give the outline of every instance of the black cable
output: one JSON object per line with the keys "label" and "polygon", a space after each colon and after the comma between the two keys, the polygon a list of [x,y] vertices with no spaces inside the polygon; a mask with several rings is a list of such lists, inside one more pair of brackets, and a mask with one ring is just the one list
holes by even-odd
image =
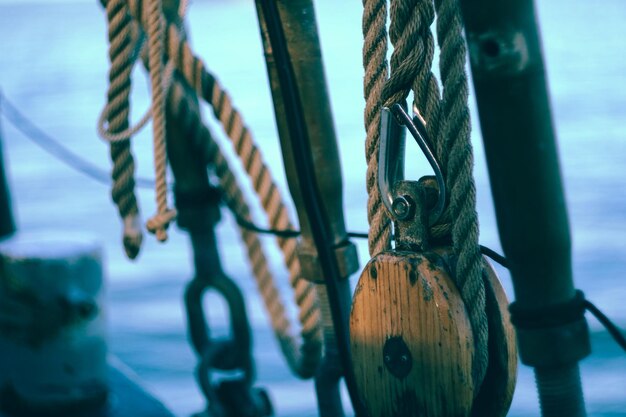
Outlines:
{"label": "black cable", "polygon": [[609,333],[620,347],[626,352],[626,337],[618,327],[603,313],[592,303],[585,299],[584,301],[584,305],[587,310],[594,315],[595,318],[606,328]]}
{"label": "black cable", "polygon": [[239,213],[232,211],[233,214],[238,225],[248,230],[253,231],[260,234],[265,234],[277,236],[283,238],[295,238],[301,235],[301,232],[297,230],[284,230],[270,229],[262,228],[247,220],[239,215]]}
{"label": "black cable", "polygon": [[[262,228],[240,216],[239,213],[232,211],[237,224],[242,227],[260,234],[272,235],[284,238],[295,238],[301,236],[301,231],[297,230]],[[480,250],[482,254],[487,256],[499,264],[508,269],[508,262],[505,257],[493,250],[480,244]],[[364,239],[368,239],[368,233],[362,232],[347,232],[347,236],[351,238]]]}
{"label": "black cable", "polygon": [[[614,323],[591,302],[582,296],[582,306],[593,315],[606,329],[618,345],[626,352],[626,337],[615,323]],[[504,267],[508,269],[510,268],[508,261],[504,256],[487,247],[481,245],[480,247],[481,253],[489,257]]]}
{"label": "black cable", "polygon": [[508,269],[509,269],[509,264],[507,259],[502,255],[501,255],[495,251],[485,246],[481,245],[480,246],[480,250],[482,254],[490,258],[502,266]]}
{"label": "black cable", "polygon": [[[0,91],[0,113],[19,131],[27,138],[44,150],[73,169],[91,178],[96,181],[107,185],[111,184],[110,174],[106,171],[76,154],[46,133],[32,122],[11,103]],[[142,178],[136,178],[135,183],[138,188],[154,188],[155,184],[154,180]]]}
{"label": "black cable", "polygon": [[360,417],[368,415],[358,393],[350,352],[350,348],[345,308],[339,296],[338,282],[341,278],[337,261],[329,234],[327,222],[320,206],[319,190],[316,183],[315,174],[303,112],[282,26],[278,9],[274,0],[260,0],[265,19],[279,77],[288,127],[291,139],[292,153],[305,207],[312,231],[313,239],[318,252],[319,260],[324,276],[331,309],[332,320],[337,336],[337,345],[343,368],[343,375],[355,414]]}
{"label": "black cable", "polygon": [[[236,223],[240,226],[248,230],[261,234],[271,235],[283,238],[295,238],[301,236],[301,231],[297,230],[263,228],[247,220],[238,213],[231,210],[235,218]],[[369,234],[363,232],[347,232],[347,236],[350,238],[367,239]]]}
{"label": "black cable", "polygon": [[[620,347],[626,352],[626,337],[618,327],[603,313],[592,303],[583,296],[582,303],[585,309],[591,313],[606,329]],[[481,253],[489,257],[504,267],[508,269],[510,268],[508,261],[504,256],[487,247],[481,245],[480,247]]]}
{"label": "black cable", "polygon": [[360,232],[347,232],[348,237],[360,239],[368,239],[368,233]]}

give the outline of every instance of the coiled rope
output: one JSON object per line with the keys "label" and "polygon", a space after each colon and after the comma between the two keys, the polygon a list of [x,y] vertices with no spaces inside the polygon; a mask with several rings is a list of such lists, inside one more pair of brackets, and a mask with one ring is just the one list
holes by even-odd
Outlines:
{"label": "coiled rope", "polygon": [[[384,211],[375,184],[378,148],[378,120],[382,106],[405,102],[409,92],[413,92],[415,105],[426,122],[435,155],[440,163],[449,192],[447,205],[441,220],[429,230],[433,239],[451,236],[453,249],[457,259],[453,276],[466,306],[474,334],[475,348],[473,375],[476,387],[480,386],[488,366],[488,327],[485,306],[485,292],[482,273],[482,259],[479,248],[475,190],[472,174],[473,160],[470,138],[470,125],[468,105],[468,88],[465,64],[466,52],[457,0],[413,0],[391,0],[389,37],[394,47],[391,59],[390,76],[379,90],[386,68],[384,49],[387,41],[384,26],[387,19],[384,0],[364,0],[364,32],[365,44],[363,58],[365,68],[366,128],[367,133],[366,157],[368,161],[367,185],[370,198],[367,217],[371,219],[370,251],[372,255],[389,246],[388,240],[390,225],[388,219],[380,213]],[[441,97],[437,82],[431,70],[434,52],[434,41],[430,28],[435,18],[435,7],[437,15],[437,38],[440,51],[440,69],[443,91]]]}

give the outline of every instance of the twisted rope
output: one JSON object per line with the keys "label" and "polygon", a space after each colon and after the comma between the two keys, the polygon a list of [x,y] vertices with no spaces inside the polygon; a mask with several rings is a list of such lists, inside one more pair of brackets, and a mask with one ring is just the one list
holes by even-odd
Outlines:
{"label": "twisted rope", "polygon": [[[439,222],[431,228],[430,233],[435,238],[451,235],[456,262],[453,277],[466,306],[473,331],[475,346],[473,375],[475,386],[479,387],[484,377],[488,363],[488,325],[485,307],[485,292],[482,274],[482,260],[478,243],[478,222],[475,207],[475,190],[472,174],[473,162],[470,133],[467,78],[464,65],[466,53],[458,7],[456,0],[437,0],[434,7],[432,0],[392,0],[390,7],[390,21],[389,36],[394,48],[391,58],[390,78],[384,84],[382,96],[386,107],[396,103],[404,103],[410,91],[413,91],[415,105],[427,123],[427,128],[435,154],[442,168],[449,193],[449,202]],[[437,38],[440,49],[440,68],[443,90],[441,99],[436,79],[431,71],[434,52],[434,40],[430,29],[435,17],[435,6],[437,12]],[[367,103],[366,114],[376,108]],[[366,69],[366,79],[371,76]],[[372,35],[366,32],[366,39]]]}
{"label": "twisted rope", "polygon": [[[183,26],[166,21],[166,41],[162,37],[164,20],[160,10],[160,0],[151,2],[149,13],[142,13],[142,0],[129,0],[124,12],[131,15],[142,27],[149,29],[149,55],[146,63],[150,70],[153,98],[154,136],[163,138],[163,142],[155,142],[155,164],[157,176],[165,174],[165,149],[164,144],[165,128],[157,118],[165,118],[163,112],[163,96],[170,83],[164,84],[160,77],[164,54],[169,57],[168,67],[176,68],[191,88],[212,105],[215,115],[223,125],[258,195],[272,228],[292,230],[293,226],[279,191],[239,112],[233,108],[230,98],[204,66],[201,60],[195,57],[181,32]],[[269,271],[261,243],[254,232],[241,227],[240,232],[246,245],[254,274],[266,307],[270,315],[272,326],[288,363],[294,373],[303,378],[309,378],[314,374],[320,359],[322,350],[320,316],[315,287],[301,277],[299,261],[296,255],[296,241],[292,239],[277,238],[290,278],[290,282],[298,306],[302,340],[298,343],[291,330],[292,326],[287,316],[277,288]],[[202,144],[205,151],[205,160],[213,165],[225,194],[225,199],[230,209],[246,219],[250,220],[250,210],[235,177],[228,164],[189,98],[193,93],[186,90],[179,81],[173,81],[175,90],[168,101],[168,108],[188,131],[191,139]],[[149,229],[157,230],[173,217],[173,212],[167,209],[162,187],[156,195],[160,211],[147,225]],[[187,2],[182,2],[178,12],[183,14]],[[163,43],[167,45],[167,52],[162,49]],[[129,55],[127,63],[133,60]]]}
{"label": "twisted rope", "polygon": [[435,0],[437,12],[437,36],[440,49],[440,70],[443,87],[441,127],[436,146],[442,150],[438,158],[445,167],[446,186],[449,190],[448,218],[453,219],[451,232],[454,252],[457,258],[455,280],[465,304],[472,327],[476,347],[473,373],[474,381],[483,381],[488,363],[488,324],[486,312],[485,289],[483,279],[483,264],[478,242],[479,236],[478,217],[476,211],[476,192],[472,173],[473,169],[473,155],[470,138],[471,128],[468,104],[468,85],[465,67],[466,51],[459,8],[457,0]]}
{"label": "twisted rope", "polygon": [[170,222],[176,215],[175,211],[169,208],[167,202],[167,187],[166,178],[167,158],[165,140],[166,131],[165,122],[165,98],[163,86],[163,60],[164,46],[163,31],[164,21],[161,0],[149,0],[147,21],[149,53],[149,69],[152,92],[152,104],[151,109],[153,121],[153,136],[156,191],[157,213],[146,222],[147,229],[156,236],[159,241],[165,241],[167,237],[166,229]]}
{"label": "twisted rope", "polygon": [[[273,328],[288,364],[294,373],[303,378],[309,378],[314,374],[321,355],[320,315],[314,286],[301,277],[299,261],[296,255],[296,242],[292,239],[276,238],[290,276],[290,281],[299,310],[299,319],[301,326],[301,343],[297,342],[291,331],[292,326],[286,314],[277,288],[269,271],[261,243],[255,233],[240,227],[240,232],[248,250],[248,254],[256,281],[270,317]],[[232,105],[230,98],[211,74],[206,70],[202,61],[194,56],[178,25],[168,22],[168,57],[190,87],[212,105],[216,117],[220,120],[253,184],[272,228],[293,230],[293,225],[289,218],[288,211],[265,163],[240,115]],[[202,142],[207,162],[213,165],[225,194],[225,199],[230,209],[249,220],[249,208],[237,181],[225,158],[211,138],[210,132],[202,123],[200,114],[194,111],[194,106],[184,102],[184,90],[178,85],[170,100],[172,106],[178,105],[184,125],[189,126],[191,136]]]}
{"label": "twisted rope", "polygon": [[[278,239],[286,265],[290,274],[290,281],[299,310],[300,342],[293,336],[292,325],[287,315],[278,289],[268,268],[268,263],[261,243],[256,233],[240,226],[239,231],[246,246],[255,279],[270,318],[271,324],[282,351],[291,370],[301,378],[309,378],[313,376],[320,360],[322,348],[320,314],[315,290],[312,284],[301,278],[299,262],[296,253],[296,241],[292,239]],[[225,201],[231,211],[250,221],[250,209],[235,176],[222,152],[213,140],[209,131],[202,121],[199,113],[190,102],[192,93],[186,91],[182,84],[175,83],[168,103],[169,111],[180,120],[181,124],[187,133],[187,137],[203,150],[203,157],[207,163],[213,165],[223,191]],[[279,218],[275,223],[291,227],[286,211],[278,210]],[[264,170],[262,161],[256,160],[250,166],[256,166],[257,171]],[[260,196],[261,201],[277,201],[271,196]],[[276,189],[273,183],[261,185],[266,189]],[[263,175],[266,181],[270,181],[271,177]]]}
{"label": "twisted rope", "polygon": [[380,135],[380,123],[383,100],[383,86],[387,77],[387,33],[386,29],[387,7],[385,1],[371,0],[363,0],[364,14],[363,12],[362,28],[364,37],[363,62],[365,70],[364,85],[364,96],[366,103],[364,118],[366,137],[365,151],[367,167],[366,180],[366,187],[368,195],[368,222],[370,226],[368,238],[369,251],[372,256],[390,247],[391,235],[391,223],[388,215],[383,207],[379,190],[377,185],[378,177],[378,155]]}
{"label": "twisted rope", "polygon": [[[252,135],[243,121],[241,114],[234,108],[230,97],[211,73],[207,71],[202,60],[196,57],[191,50],[187,42],[182,40],[175,25],[170,23],[168,30],[168,56],[191,87],[212,106],[215,117],[220,121],[252,183],[254,189],[260,197],[262,205],[268,216],[271,228],[292,230],[293,226],[278,188],[273,181],[270,172],[262,158],[262,154],[254,142]],[[278,243],[288,262],[288,268],[295,264],[295,243],[287,239],[278,237]]]}
{"label": "twisted rope", "polygon": [[[106,4],[106,11],[108,23],[109,51],[110,66],[109,75],[108,101],[106,115],[109,131],[115,133],[126,130],[128,126],[128,119],[130,110],[129,97],[130,96],[133,46],[130,18],[127,5],[125,0],[109,0]],[[134,176],[135,166],[128,141],[110,143],[110,155],[114,165],[111,175],[113,182],[111,193],[113,199],[123,220],[123,243],[127,256],[132,259],[138,255],[142,240],[137,200],[134,192],[135,184]]]}

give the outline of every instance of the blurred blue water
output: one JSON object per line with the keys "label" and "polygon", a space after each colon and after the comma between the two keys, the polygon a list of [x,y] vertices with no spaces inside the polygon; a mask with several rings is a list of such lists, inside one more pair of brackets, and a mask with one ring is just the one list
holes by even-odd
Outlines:
{"label": "blurred blue water", "polygon": [[[622,274],[626,267],[626,128],[626,25],[626,4],[621,0],[590,2],[555,0],[538,5],[573,238],[575,280],[578,287],[620,325],[626,328],[626,283]],[[167,404],[182,417],[201,408],[203,401],[192,377],[194,357],[186,342],[181,299],[183,284],[192,275],[186,237],[174,229],[167,244],[161,246],[148,238],[139,261],[127,262],[120,245],[121,228],[107,188],[80,175],[44,153],[3,120],[4,146],[19,225],[23,231],[44,228],[88,230],[102,238],[107,254],[110,336],[110,349],[126,361]],[[107,147],[95,135],[95,122],[105,99],[107,64],[105,19],[97,1],[72,0],[0,0],[0,87],[5,95],[46,131],[95,164],[109,170]],[[253,5],[246,0],[191,1],[189,28],[195,49],[222,81],[245,116],[268,161],[281,161]],[[348,228],[352,230],[367,230],[363,136],[360,3],[326,0],[316,3],[328,79],[342,158]],[[278,352],[230,217],[226,216],[218,231],[225,267],[244,289],[253,326],[260,383],[269,388],[279,415],[316,415],[312,383],[298,381],[290,375]],[[590,416],[626,416],[626,359],[592,318],[594,354],[582,363],[584,386]],[[481,243],[499,250],[499,246],[478,126],[474,130]],[[522,367],[510,416],[538,415],[537,401],[530,370]],[[148,129],[133,142],[140,176],[152,177],[151,147]],[[137,120],[148,105],[146,75],[137,69],[134,80],[133,114]],[[154,211],[153,192],[141,191],[139,200],[145,218]],[[225,331],[223,308],[211,308],[213,323],[219,331]],[[408,178],[429,171],[424,160],[409,168]],[[271,167],[281,186],[286,190],[282,166],[276,162]],[[272,267],[284,283],[287,276],[276,258]],[[509,275],[500,270],[508,295],[513,298]],[[365,242],[358,242],[362,265],[368,260]]]}

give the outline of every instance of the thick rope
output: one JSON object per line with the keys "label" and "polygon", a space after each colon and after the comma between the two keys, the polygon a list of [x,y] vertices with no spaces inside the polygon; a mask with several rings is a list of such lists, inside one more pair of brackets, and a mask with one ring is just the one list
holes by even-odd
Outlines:
{"label": "thick rope", "polygon": [[[221,123],[247,173],[252,180],[253,187],[259,196],[263,207],[268,215],[271,228],[292,230],[293,226],[278,188],[273,181],[269,170],[263,161],[262,156],[240,114],[232,105],[230,97],[217,81],[212,74],[207,71],[202,60],[194,56],[187,42],[182,41],[175,24],[170,24],[168,32],[168,55],[178,70],[182,74],[189,85],[212,106],[215,115]],[[287,260],[295,256],[295,244],[288,239],[278,238],[279,245],[284,252]]]}
{"label": "thick rope", "polygon": [[[131,85],[132,57],[134,49],[131,28],[131,21],[125,0],[109,0],[106,4],[106,10],[108,23],[109,53],[110,63],[107,114],[109,132],[116,133],[127,129],[130,109],[129,100]],[[129,141],[110,144],[110,153],[114,166],[111,174],[113,182],[111,193],[113,199],[123,220],[123,242],[126,254],[129,258],[133,259],[138,255],[142,240],[137,200],[134,192],[135,184],[134,175],[135,167]]]}
{"label": "thick rope", "polygon": [[164,39],[163,32],[164,21],[161,0],[149,0],[147,22],[149,61],[149,70],[151,83],[152,101],[151,109],[153,122],[153,136],[156,191],[157,213],[146,222],[147,229],[156,236],[159,241],[165,241],[167,237],[166,229],[171,221],[176,216],[175,210],[169,208],[167,202],[167,187],[166,178],[167,158],[165,140],[165,95],[163,87],[163,67]]}
{"label": "thick rope", "polygon": [[[270,318],[271,324],[290,369],[301,378],[309,378],[315,374],[321,355],[321,331],[320,314],[315,291],[313,285],[301,278],[299,262],[296,253],[296,241],[292,239],[278,239],[290,276],[290,283],[294,291],[295,299],[300,311],[299,316],[301,341],[296,340],[292,333],[292,325],[286,313],[279,291],[269,270],[267,260],[257,234],[240,226],[240,234],[247,248],[248,255],[257,284]],[[250,220],[250,209],[234,174],[225,158],[192,103],[189,93],[178,81],[174,86],[168,105],[173,115],[179,119],[187,134],[188,139],[204,151],[203,159],[214,167],[224,194],[224,198],[229,208],[243,218]],[[292,227],[285,211],[278,211],[284,213],[276,223]],[[276,189],[273,183],[261,185],[266,189]],[[261,170],[261,166],[257,160],[251,164]],[[264,181],[271,181],[271,177],[263,175]],[[268,196],[260,196],[263,202]]]}
{"label": "thick rope", "polygon": [[[143,10],[148,34],[152,101],[150,109],[135,126],[129,127],[128,119],[129,115],[130,78],[133,66],[139,53],[141,36],[139,26],[133,24],[127,0],[112,0],[105,3],[109,24],[110,54],[111,64],[108,100],[98,120],[98,132],[101,137],[109,142],[114,163],[113,174],[114,181],[113,198],[120,210],[124,225],[124,245],[127,255],[132,259],[138,255],[142,239],[140,223],[134,195],[134,164],[130,150],[130,138],[136,133],[153,117],[153,137],[155,170],[156,174],[155,189],[157,204],[157,213],[145,224],[149,231],[156,234],[159,241],[167,240],[166,227],[175,216],[175,211],[167,207],[167,191],[166,176],[167,158],[165,146],[165,129],[164,96],[170,85],[174,66],[169,64],[163,71],[163,18],[160,0],[151,1],[147,8]],[[134,213],[125,216],[118,200],[129,200],[128,183],[132,184],[130,191],[135,207]],[[124,123],[120,126],[121,115]],[[130,159],[132,169],[128,169]]]}
{"label": "thick rope", "polygon": [[391,59],[391,76],[384,85],[383,98],[386,106],[390,106],[395,103],[404,103],[411,89],[413,90],[415,103],[426,123],[429,135],[436,135],[438,126],[440,94],[436,79],[431,70],[434,53],[434,40],[429,27],[434,21],[434,10],[430,2],[406,1],[391,1],[391,22],[389,34],[394,48]]}
{"label": "thick rope", "polygon": [[[290,276],[290,281],[300,313],[301,339],[299,343],[292,334],[291,325],[268,267],[261,243],[256,234],[244,228],[240,228],[263,300],[270,315],[272,326],[288,363],[294,373],[304,379],[313,376],[320,360],[322,350],[320,315],[315,287],[301,277],[299,261],[296,255],[296,241],[292,239],[277,238]],[[268,216],[271,227],[279,229],[293,229],[286,207],[265,163],[239,113],[232,107],[230,99],[211,74],[206,71],[202,62],[194,56],[180,31],[182,26],[167,22],[169,66],[176,64],[179,73],[183,75],[187,83],[212,105],[216,116],[220,119],[254,185],[255,190]],[[187,100],[184,87],[177,83],[176,90],[169,102],[168,107],[187,129],[191,138],[203,144],[207,163],[214,165],[229,208],[245,218],[250,219],[249,208],[234,175],[201,119],[200,115]],[[169,82],[164,86],[159,76],[164,57],[159,32],[164,20],[156,1],[150,4],[150,13],[142,13],[141,1],[130,0],[128,10],[133,18],[149,31],[149,58],[143,62],[150,68],[154,104],[151,113],[154,118],[155,138],[165,136],[165,128],[157,118],[162,117],[164,92],[169,90]],[[164,156],[160,154],[160,143],[155,141],[155,164],[158,176],[164,174]],[[171,220],[171,211],[166,211],[164,216],[149,224],[149,228],[156,229],[166,220]],[[159,216],[163,215],[163,192],[157,194],[159,205]],[[180,4],[179,13],[185,13],[186,1]],[[134,60],[129,54],[126,62],[131,67]]]}
{"label": "thick rope", "polygon": [[[167,21],[166,37],[167,57],[190,87],[212,105],[215,115],[222,123],[248,175],[267,215],[272,228],[281,229],[293,229],[287,209],[266,165],[239,113],[232,106],[230,98],[206,69],[202,61],[195,57],[180,31],[180,25]],[[276,238],[290,274],[290,284],[294,289],[296,301],[300,309],[299,319],[302,325],[302,342],[299,346],[290,334],[288,321],[276,290],[272,290],[273,282],[268,278],[261,243],[253,232],[241,229],[242,236],[247,246],[254,273],[271,318],[276,333],[289,365],[293,372],[304,378],[312,376],[321,356],[321,335],[316,293],[313,285],[301,277],[299,263],[296,253],[296,242],[292,239]],[[241,191],[236,191],[237,182],[227,165],[222,153],[216,153],[211,161],[216,167],[216,172],[226,192],[231,209],[244,202]],[[141,14],[141,2],[137,0],[129,0],[129,7],[132,17],[145,27],[149,24],[147,16]],[[198,129],[204,129],[205,133],[196,133],[204,138],[205,143],[210,141],[210,134],[202,124],[198,114],[194,122]],[[249,216],[249,210],[241,205],[238,212],[242,215]],[[218,150],[214,144],[209,149]],[[187,111],[193,107],[187,104]]]}
{"label": "thick rope", "polygon": [[387,77],[387,37],[386,26],[387,10],[386,1],[370,0],[363,0],[364,10],[362,24],[364,37],[363,62],[365,70],[364,85],[364,96],[366,103],[364,119],[366,134],[366,160],[367,164],[366,185],[368,196],[368,222],[370,226],[368,237],[369,252],[371,256],[390,248],[391,236],[391,225],[389,217],[383,206],[377,183],[378,179],[378,156],[380,133],[380,123],[383,100],[382,96],[383,86]]}
{"label": "thick rope", "polygon": [[[464,66],[466,53],[456,0],[438,0],[436,5],[438,41],[441,51],[440,61],[444,96],[441,98],[436,80],[431,70],[434,52],[434,42],[430,27],[434,21],[435,11],[431,0],[392,0],[390,7],[390,23],[389,36],[394,47],[392,56],[390,77],[385,83],[383,93],[384,104],[404,103],[410,91],[413,91],[415,104],[425,121],[435,154],[442,167],[449,193],[449,202],[439,223],[432,228],[431,235],[435,237],[452,236],[453,250],[457,259],[453,276],[466,306],[473,331],[475,346],[473,376],[476,387],[480,386],[488,366],[488,333],[485,306],[484,284],[482,280],[482,260],[478,244],[478,224],[475,206],[475,191],[472,174],[473,168],[468,105],[467,80]],[[366,107],[366,114],[372,109]]]}
{"label": "thick rope", "polygon": [[465,68],[466,51],[459,8],[457,0],[435,0],[437,12],[437,36],[440,49],[440,69],[443,91],[440,133],[437,139],[437,148],[442,151],[438,156],[445,169],[445,179],[449,193],[448,218],[453,219],[451,232],[454,252],[457,258],[455,280],[465,304],[472,327],[476,348],[474,374],[474,381],[483,381],[489,358],[487,345],[488,339],[488,326],[483,275],[483,262],[479,247],[479,234],[478,217],[476,211],[476,192],[472,173],[473,169],[473,155],[470,138],[471,128],[468,104],[468,83]]}

